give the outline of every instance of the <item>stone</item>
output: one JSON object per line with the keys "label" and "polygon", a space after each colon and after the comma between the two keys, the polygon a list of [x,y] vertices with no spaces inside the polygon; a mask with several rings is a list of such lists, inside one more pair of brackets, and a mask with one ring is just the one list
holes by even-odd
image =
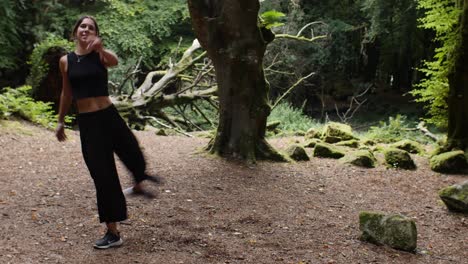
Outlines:
{"label": "stone", "polygon": [[416,165],[407,151],[395,148],[389,148],[384,150],[385,162],[386,162],[388,167],[405,169],[410,170],[416,169]]}
{"label": "stone", "polygon": [[289,157],[291,157],[291,159],[298,161],[306,161],[310,160],[310,159],[305,150],[302,146],[295,144],[287,148],[286,152]]}
{"label": "stone", "polygon": [[468,181],[447,187],[439,191],[439,196],[450,211],[468,214]]}
{"label": "stone", "polygon": [[345,156],[340,159],[340,162],[347,164],[351,164],[356,166],[370,168],[374,168],[376,163],[376,159],[373,154],[373,153],[368,150],[356,150],[358,151],[347,152]]}
{"label": "stone", "polygon": [[353,135],[351,126],[350,126],[346,124],[334,122],[330,122],[323,128],[323,132],[321,138],[324,142],[330,143],[334,143],[342,141],[350,140],[355,138]]}
{"label": "stone", "polygon": [[383,213],[363,211],[359,215],[359,223],[362,234],[360,238],[365,241],[380,245],[386,245],[396,249],[412,252],[417,248],[417,229],[414,220],[399,214],[391,214],[387,215]]}
{"label": "stone", "polygon": [[394,143],[390,146],[392,147],[407,151],[408,152],[414,154],[423,154],[424,152],[424,150],[421,144],[417,142],[412,140],[405,139]]}
{"label": "stone", "polygon": [[461,172],[467,168],[467,161],[463,151],[459,150],[457,151],[452,151],[433,156],[430,160],[430,166],[432,170],[437,172],[444,173],[454,173]]}
{"label": "stone", "polygon": [[353,148],[358,148],[359,146],[359,141],[355,139],[351,139],[351,140],[342,141],[335,144],[337,146],[343,146]]}
{"label": "stone", "polygon": [[331,158],[338,159],[346,155],[345,154],[340,148],[326,143],[325,143],[317,143],[315,146],[313,154],[314,157]]}

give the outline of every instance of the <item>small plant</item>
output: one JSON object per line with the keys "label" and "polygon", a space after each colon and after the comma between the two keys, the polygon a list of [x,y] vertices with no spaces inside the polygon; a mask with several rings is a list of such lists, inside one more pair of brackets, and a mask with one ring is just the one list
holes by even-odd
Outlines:
{"label": "small plant", "polygon": [[371,139],[377,142],[386,143],[391,143],[399,141],[403,139],[410,139],[415,140],[421,142],[427,142],[423,135],[416,129],[416,122],[408,121],[406,116],[397,114],[395,117],[389,117],[388,122],[380,121],[378,126],[372,126],[367,133],[364,134],[364,137]]}
{"label": "small plant", "polygon": [[[48,128],[51,128],[55,126],[57,118],[50,103],[46,103],[34,100],[30,95],[32,89],[31,86],[25,85],[15,89],[8,87],[3,89],[3,93],[0,93],[0,119],[7,119],[13,116],[16,116]],[[71,122],[72,118],[67,116],[65,122]]]}
{"label": "small plant", "polygon": [[280,125],[277,128],[286,134],[295,134],[299,131],[306,131],[313,127],[318,128],[322,126],[320,124],[309,117],[303,114],[301,110],[293,107],[290,103],[286,102],[280,102],[273,110],[268,118],[269,121],[280,121]]}

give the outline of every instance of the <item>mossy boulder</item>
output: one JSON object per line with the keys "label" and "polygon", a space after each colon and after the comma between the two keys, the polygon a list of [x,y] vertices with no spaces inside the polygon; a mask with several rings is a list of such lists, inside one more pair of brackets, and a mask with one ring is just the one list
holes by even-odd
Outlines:
{"label": "mossy boulder", "polygon": [[315,145],[315,146],[313,154],[314,157],[331,158],[338,159],[344,156],[345,156],[345,152],[338,147],[325,143],[319,143]]}
{"label": "mossy boulder", "polygon": [[439,196],[445,204],[450,211],[463,213],[468,214],[468,181],[466,181],[461,184],[458,184],[447,187],[439,191]]}
{"label": "mossy boulder", "polygon": [[416,166],[413,160],[407,151],[395,148],[388,148],[383,151],[385,159],[385,161],[388,167],[398,168],[410,170],[416,169]]}
{"label": "mossy boulder", "polygon": [[316,144],[323,142],[321,140],[316,138],[312,138],[312,139],[306,141],[303,146],[306,148],[314,148]]}
{"label": "mossy boulder", "polygon": [[376,159],[372,153],[373,152],[371,152],[367,150],[356,150],[358,151],[347,152],[345,156],[340,159],[340,162],[347,164],[351,164],[357,166],[369,168],[374,168],[376,163]]}
{"label": "mossy boulder", "polygon": [[410,153],[417,154],[422,154],[424,153],[424,149],[421,144],[417,142],[412,140],[405,139],[394,143],[390,146],[392,147],[404,150]]}
{"label": "mossy boulder", "polygon": [[374,140],[370,139],[365,138],[367,139],[363,139],[362,142],[362,144],[368,146],[374,146],[378,143]]}
{"label": "mossy boulder", "polygon": [[359,146],[359,141],[355,139],[351,139],[351,140],[342,141],[335,144],[337,146],[343,146],[353,148],[358,148]]}
{"label": "mossy boulder", "polygon": [[452,151],[433,156],[430,160],[430,166],[432,170],[437,172],[444,173],[454,173],[461,172],[468,167],[467,161],[463,151],[459,150],[457,151]]}
{"label": "mossy boulder", "polygon": [[168,134],[165,129],[159,129],[155,134],[159,136],[167,136]]}
{"label": "mossy boulder", "polygon": [[355,138],[353,135],[351,126],[342,123],[330,122],[324,127],[323,132],[321,138],[324,142],[330,143],[334,143],[342,141],[350,140]]}
{"label": "mossy boulder", "polygon": [[320,138],[322,134],[320,130],[315,128],[311,128],[306,132],[305,137],[306,139],[310,139],[314,138],[318,139]]}
{"label": "mossy boulder", "polygon": [[296,144],[292,144],[294,145],[289,146],[286,150],[287,155],[292,159],[298,161],[306,161],[310,160],[310,159],[305,150],[302,146]]}
{"label": "mossy boulder", "polygon": [[375,244],[383,245],[387,245],[393,248],[405,251],[412,252],[416,249],[417,243],[417,229],[414,220],[404,216],[396,214],[387,215],[382,213],[365,211],[359,213],[359,221],[360,229],[362,232],[361,239]]}

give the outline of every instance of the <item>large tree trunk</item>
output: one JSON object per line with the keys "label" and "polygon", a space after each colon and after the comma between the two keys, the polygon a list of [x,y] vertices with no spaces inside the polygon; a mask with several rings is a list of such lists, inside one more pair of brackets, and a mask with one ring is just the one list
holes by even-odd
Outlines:
{"label": "large tree trunk", "polygon": [[256,158],[283,159],[265,140],[266,121],[270,111],[268,96],[268,89],[263,70],[263,58],[268,42],[258,25],[258,18],[259,4],[258,0],[189,0],[188,3],[193,27],[198,39],[212,61],[215,69],[218,86],[219,106],[219,124],[216,135],[210,144],[210,152],[222,155],[230,155],[254,162]]}
{"label": "large tree trunk", "polygon": [[448,148],[451,149],[456,148],[464,150],[468,148],[468,64],[466,63],[468,60],[468,0],[462,0],[463,7],[463,11],[460,22],[460,30],[461,34],[459,47],[456,61],[454,67],[449,75],[449,87],[448,110],[449,117],[448,124]]}

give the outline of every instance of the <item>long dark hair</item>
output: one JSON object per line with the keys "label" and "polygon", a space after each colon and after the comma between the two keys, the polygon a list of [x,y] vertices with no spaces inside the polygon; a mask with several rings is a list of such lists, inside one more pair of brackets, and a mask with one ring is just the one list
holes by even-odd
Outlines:
{"label": "long dark hair", "polygon": [[71,34],[71,39],[75,39],[78,28],[83,21],[83,20],[87,18],[92,20],[94,22],[96,34],[99,38],[99,28],[96,20],[94,17],[87,15],[83,15],[85,16],[80,17],[76,22],[73,28],[72,35]]}

